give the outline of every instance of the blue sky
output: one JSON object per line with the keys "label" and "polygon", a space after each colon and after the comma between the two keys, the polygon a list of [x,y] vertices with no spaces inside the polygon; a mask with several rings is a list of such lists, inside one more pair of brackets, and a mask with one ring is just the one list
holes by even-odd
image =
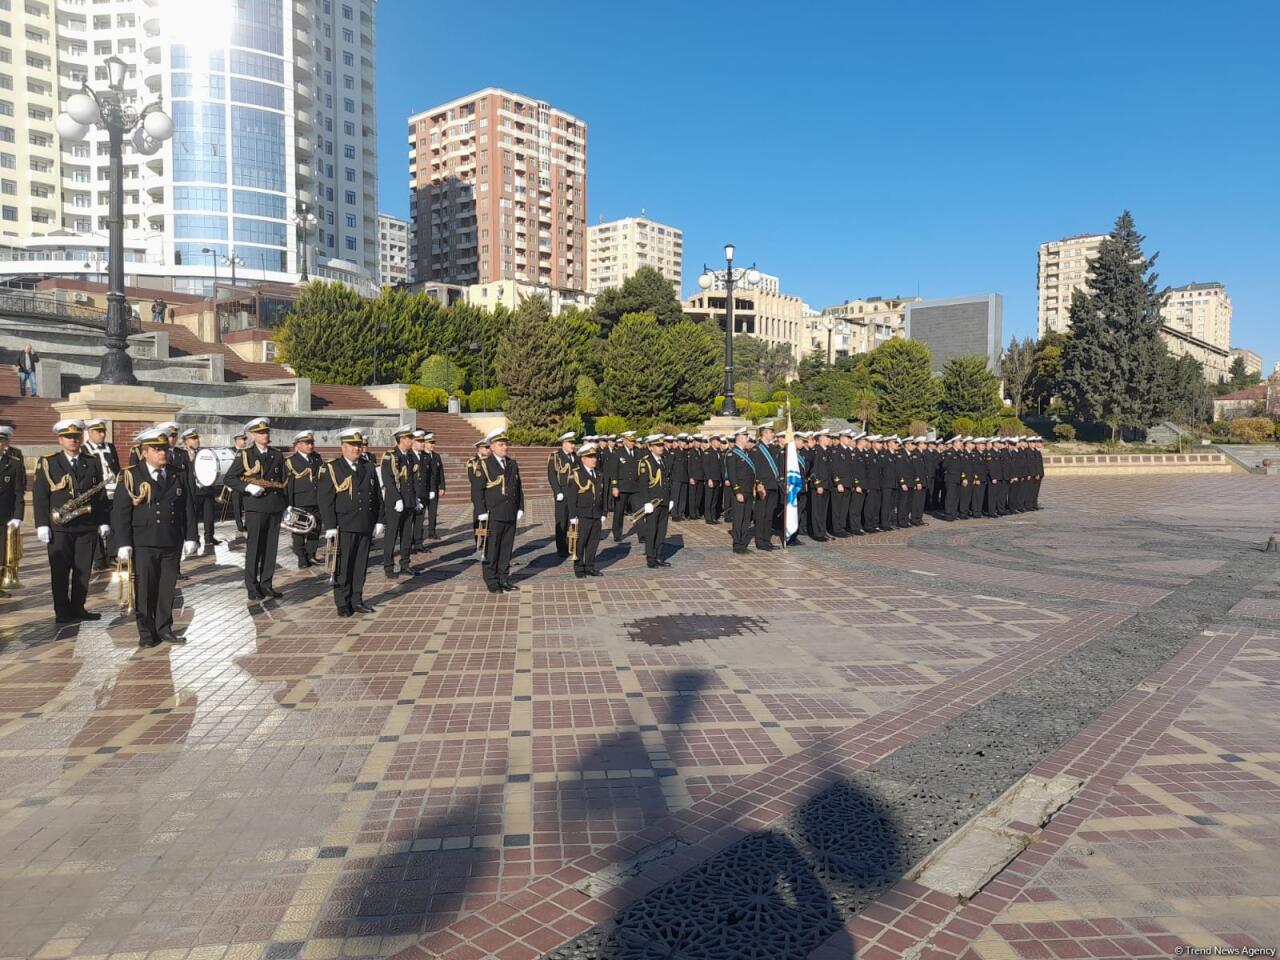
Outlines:
{"label": "blue sky", "polygon": [[407,215],[407,116],[485,86],[499,86],[550,102],[588,122],[588,223],[646,212],[685,231],[685,293],[691,292],[704,261],[715,262],[726,239],[737,243],[738,257],[782,278],[783,289],[819,308],[855,296],[1003,294],[1005,334],[1035,335],[1035,251],[1040,242],[1078,233],[1107,231],[1120,210],[1131,208],[1164,284],[1219,280],[1234,299],[1233,343],[1262,352],[1268,372],[1280,355],[1280,78],[1273,41],[1280,32],[1280,5],[1264,0],[1076,3],[848,2],[543,2],[380,0],[378,17],[380,193],[385,212]]}

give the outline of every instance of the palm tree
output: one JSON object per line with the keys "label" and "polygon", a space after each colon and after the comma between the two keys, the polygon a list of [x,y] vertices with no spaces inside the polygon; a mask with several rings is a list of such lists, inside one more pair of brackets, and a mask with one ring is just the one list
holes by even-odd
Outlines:
{"label": "palm tree", "polygon": [[854,392],[852,410],[860,421],[860,429],[865,432],[869,421],[875,418],[879,409],[879,400],[877,395],[873,390],[864,388]]}

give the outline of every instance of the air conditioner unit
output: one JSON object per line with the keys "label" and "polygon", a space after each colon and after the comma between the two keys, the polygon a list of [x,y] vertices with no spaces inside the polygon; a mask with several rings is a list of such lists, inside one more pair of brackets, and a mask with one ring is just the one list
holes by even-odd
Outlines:
{"label": "air conditioner unit", "polygon": [[74,292],[74,302],[82,304],[92,303],[92,297],[88,294],[84,292]]}

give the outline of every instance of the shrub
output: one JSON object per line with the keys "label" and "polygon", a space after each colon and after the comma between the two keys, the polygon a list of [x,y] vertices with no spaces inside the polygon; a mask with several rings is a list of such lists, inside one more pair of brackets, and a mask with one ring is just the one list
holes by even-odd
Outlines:
{"label": "shrub", "polygon": [[930,426],[925,422],[921,420],[914,420],[909,424],[908,429],[909,435],[914,436],[926,436]]}
{"label": "shrub", "polygon": [[1020,436],[1031,435],[1032,431],[1023,424],[1021,420],[1015,417],[1005,417],[998,420],[996,426],[997,434],[1001,436]]}
{"label": "shrub", "polygon": [[679,424],[683,424],[686,428],[700,425],[706,418],[707,410],[703,405],[692,403],[685,403],[677,406],[672,412],[672,419]]}
{"label": "shrub", "polygon": [[821,427],[824,419],[822,412],[815,406],[807,404],[801,404],[792,406],[792,423],[794,428],[798,430],[814,430]]}
{"label": "shrub", "polygon": [[1055,438],[1064,441],[1074,441],[1076,438],[1076,429],[1071,423],[1059,423],[1054,426],[1053,431]]}
{"label": "shrub", "polygon": [[626,430],[630,429],[627,419],[623,417],[614,415],[607,415],[595,419],[594,432],[598,434],[604,434],[608,435],[619,434]]}
{"label": "shrub", "polygon": [[556,437],[567,431],[572,431],[577,434],[579,442],[586,431],[585,423],[582,416],[576,413],[572,413],[565,416],[559,426]]}
{"label": "shrub", "polygon": [[952,421],[951,430],[953,435],[968,436],[979,435],[979,425],[976,421],[968,417],[962,416],[956,418]]}
{"label": "shrub", "polygon": [[1263,417],[1243,417],[1230,420],[1230,435],[1233,440],[1244,443],[1262,443],[1272,438],[1275,431],[1275,425],[1270,419]]}
{"label": "shrub", "polygon": [[539,447],[554,446],[561,431],[554,427],[547,428],[539,427],[512,427],[507,430],[507,435],[512,445],[519,447]]}
{"label": "shrub", "polygon": [[461,388],[465,377],[465,370],[441,354],[435,354],[423,361],[418,370],[418,383],[425,387],[453,391]]}
{"label": "shrub", "polygon": [[582,415],[593,416],[598,415],[601,409],[601,392],[596,383],[589,376],[581,375],[577,378],[575,389],[575,412]]}
{"label": "shrub", "polygon": [[467,406],[471,412],[479,412],[484,410],[495,411],[504,409],[506,402],[506,390],[501,387],[493,387],[485,389],[475,389],[469,394]]}
{"label": "shrub", "polygon": [[748,405],[746,411],[742,413],[754,423],[758,423],[768,420],[776,418],[777,414],[777,404],[770,402],[753,402]]}
{"label": "shrub", "polygon": [[407,390],[406,401],[412,409],[420,411],[443,411],[447,409],[448,395],[444,389],[414,385]]}
{"label": "shrub", "polygon": [[781,390],[774,391],[770,398],[773,401],[779,404],[785,404],[790,397],[790,395],[786,389],[779,389]]}

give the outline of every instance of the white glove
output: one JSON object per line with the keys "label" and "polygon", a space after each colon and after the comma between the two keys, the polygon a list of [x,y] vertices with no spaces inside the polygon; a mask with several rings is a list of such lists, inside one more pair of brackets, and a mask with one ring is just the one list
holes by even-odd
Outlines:
{"label": "white glove", "polygon": [[419,513],[423,512],[426,506],[425,502],[421,501],[417,501],[415,508],[415,512]]}
{"label": "white glove", "polygon": [[477,520],[481,522],[487,521],[488,517],[488,513],[485,513],[478,515]]}
{"label": "white glove", "polygon": [[259,496],[266,492],[264,488],[256,484],[251,483],[246,485],[245,490],[246,493],[252,496]]}
{"label": "white glove", "polygon": [[326,540],[330,540],[335,539],[338,535],[339,530],[335,529],[330,529],[325,531],[324,536]]}
{"label": "white glove", "polygon": [[131,557],[133,548],[130,546],[121,546],[117,552],[117,559],[123,561],[128,561]]}
{"label": "white glove", "polygon": [[16,518],[9,520],[7,526],[12,528],[16,528],[20,527],[22,522],[20,519]]}
{"label": "white glove", "polygon": [[570,518],[569,522],[571,526],[577,526],[579,521],[578,522],[578,518]]}
{"label": "white glove", "polygon": [[517,522],[523,519],[524,513],[522,509],[517,511],[516,518]]}
{"label": "white glove", "polygon": [[654,506],[650,501],[644,505],[644,514],[652,514],[654,510]]}
{"label": "white glove", "polygon": [[557,493],[556,496],[556,501],[559,502],[564,500],[564,494],[562,493]]}
{"label": "white glove", "polygon": [[373,533],[373,538],[381,538],[385,532],[385,527],[383,523],[376,523]]}
{"label": "white glove", "polygon": [[403,511],[404,504],[402,500],[397,500],[394,508],[395,512],[399,513]]}
{"label": "white glove", "polygon": [[113,495],[117,488],[118,484],[114,481],[107,484],[106,489],[108,495]]}
{"label": "white glove", "polygon": [[433,500],[437,497],[435,496],[437,495],[435,491],[431,491],[430,493],[429,491],[429,499]]}
{"label": "white glove", "polygon": [[111,533],[111,529],[110,525],[103,524],[98,527],[98,533],[101,539],[109,537]]}
{"label": "white glove", "polygon": [[674,500],[668,502],[668,507],[669,511],[674,509]]}
{"label": "white glove", "polygon": [[198,547],[197,542],[193,540],[184,541],[183,548],[183,556],[187,558],[194,556],[196,554]]}
{"label": "white glove", "polygon": [[46,526],[40,526],[37,530],[37,536],[40,542],[48,545],[51,541],[51,535],[50,528]]}

